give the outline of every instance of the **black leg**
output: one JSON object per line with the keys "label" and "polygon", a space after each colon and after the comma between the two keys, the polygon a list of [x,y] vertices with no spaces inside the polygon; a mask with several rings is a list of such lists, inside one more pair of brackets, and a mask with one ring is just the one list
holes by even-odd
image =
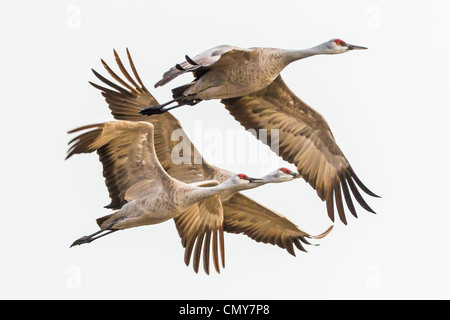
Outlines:
{"label": "black leg", "polygon": [[138,113],[142,115],[146,115],[159,114],[164,112],[158,112],[162,109],[166,106],[167,106],[175,102],[176,102],[176,100],[172,100],[163,104],[155,106],[151,106],[143,109]]}
{"label": "black leg", "polygon": [[114,229],[112,230],[108,230],[108,232],[106,232],[94,238],[93,237],[91,241],[96,240],[100,238],[115,232],[120,230],[118,229]]}
{"label": "black leg", "polygon": [[[161,114],[173,109],[178,108],[184,105],[188,105],[192,106],[197,104],[203,100],[201,99],[197,99],[193,98],[192,100],[183,100],[180,105],[179,101],[186,98],[187,97],[179,97],[172,100],[170,101],[165,103],[158,106],[151,106],[141,110],[138,114],[150,116],[156,114]],[[178,104],[173,106],[167,107],[169,105],[174,102],[178,102]]]}
{"label": "black leg", "polygon": [[156,114],[161,114],[173,109],[183,106],[181,105],[173,105],[175,106],[160,108],[149,107],[145,109],[144,109],[139,112],[140,114],[150,116]]}
{"label": "black leg", "polygon": [[[71,247],[82,244],[89,243],[95,240],[112,233],[117,231],[120,229],[115,229],[111,230],[107,228],[106,229],[100,230],[90,235],[82,237],[78,239],[72,243]],[[112,227],[112,223],[111,226],[108,228]]]}

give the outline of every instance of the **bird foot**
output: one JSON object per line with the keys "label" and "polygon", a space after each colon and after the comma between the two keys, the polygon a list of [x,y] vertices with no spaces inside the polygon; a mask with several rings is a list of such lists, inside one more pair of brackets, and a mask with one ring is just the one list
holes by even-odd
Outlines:
{"label": "bird foot", "polygon": [[73,242],[73,245],[72,243],[71,247],[83,244],[92,242],[93,238],[89,236],[86,236],[82,237]]}

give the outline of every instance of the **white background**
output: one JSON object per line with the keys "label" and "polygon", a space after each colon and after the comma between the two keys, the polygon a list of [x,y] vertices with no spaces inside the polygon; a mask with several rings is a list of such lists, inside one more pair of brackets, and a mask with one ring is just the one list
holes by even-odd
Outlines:
{"label": "white background", "polygon": [[[450,298],[449,198],[448,127],[450,96],[450,78],[448,1],[116,1],[74,1],[3,1],[0,12],[1,42],[1,159],[0,298],[89,299],[105,298],[170,299],[386,299]],[[113,120],[103,98],[87,81],[94,80],[91,66],[105,75],[100,58],[114,65],[113,47],[124,57],[126,46],[130,49],[142,79],[161,102],[170,98],[170,88],[190,80],[190,75],[156,90],[152,87],[166,69],[183,60],[185,54],[194,55],[215,45],[230,44],[245,47],[259,46],[292,49],[307,48],[336,37],[370,49],[341,55],[312,57],[290,65],[282,74],[291,89],[326,118],[338,143],[362,181],[383,199],[366,198],[378,215],[359,210],[359,220],[350,216],[348,227],[338,221],[332,233],[307,253],[297,252],[297,258],[274,246],[257,243],[244,236],[226,234],[226,267],[221,274],[196,274],[182,262],[184,252],[173,222],[123,231],[81,247],[69,248],[73,240],[97,230],[95,219],[110,212],[102,207],[110,202],[96,154],[78,156],[64,162],[68,140],[67,131],[81,125]],[[302,179],[293,182],[256,189],[245,193],[286,216],[306,231],[316,235],[331,225],[325,205]],[[174,112],[188,132],[194,132],[195,123],[201,121],[203,130],[237,130],[244,138],[247,134],[218,101],[208,101],[193,107],[182,108]],[[230,170],[257,176],[262,172],[258,164],[222,163],[212,155],[208,160]],[[272,153],[272,170],[284,164]]]}

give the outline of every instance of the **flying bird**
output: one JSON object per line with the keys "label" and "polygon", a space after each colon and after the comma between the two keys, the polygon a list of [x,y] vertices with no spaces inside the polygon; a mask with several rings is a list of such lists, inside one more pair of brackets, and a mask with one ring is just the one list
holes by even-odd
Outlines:
{"label": "flying bird", "polygon": [[[164,112],[185,104],[192,105],[204,100],[213,99],[220,99],[232,116],[247,129],[253,129],[258,133],[263,128],[268,135],[259,140],[266,144],[279,146],[277,154],[287,162],[295,164],[299,173],[316,191],[321,200],[326,202],[328,216],[335,221],[335,205],[341,221],[347,224],[344,206],[344,198],[348,209],[357,218],[357,214],[351,194],[361,206],[369,212],[375,213],[362,196],[358,188],[372,197],[379,197],[365,186],[358,177],[336,142],[332,133],[324,117],[296,96],[287,86],[279,74],[283,68],[293,61],[320,54],[340,54],[353,50],[367,48],[348,44],[341,39],[333,39],[318,46],[304,50],[289,50],[266,48],[243,49],[230,46],[220,46],[209,50],[193,58],[186,57],[186,61],[169,70],[155,86],[164,85],[182,73],[191,72],[195,75],[195,81],[173,90],[174,100],[161,106],[151,105],[141,110],[141,114],[147,115]],[[167,107],[171,102],[177,102],[175,106]]]}
{"label": "flying bird", "polygon": [[[208,180],[214,180],[222,183],[236,174],[208,163],[201,155],[184,131],[178,120],[169,112],[151,117],[143,116],[138,113],[142,108],[151,104],[158,104],[157,101],[144,85],[137,71],[129,51],[127,50],[128,59],[134,78],[129,73],[114,49],[114,54],[116,62],[124,78],[119,77],[102,59],[102,64],[108,72],[120,85],[107,79],[94,70],[95,76],[108,86],[106,87],[90,82],[93,86],[101,91],[115,119],[131,121],[146,121],[152,123],[155,129],[154,144],[157,157],[161,165],[170,176],[185,183],[193,183]],[[223,213],[224,217],[223,228],[225,232],[238,234],[243,233],[258,242],[267,243],[279,246],[295,256],[294,244],[300,251],[305,251],[302,244],[311,244],[305,239],[320,239],[324,237],[332,230],[332,226],[320,235],[314,236],[300,229],[285,217],[238,192],[227,199],[222,199]],[[120,209],[127,202],[117,189],[114,183],[109,183],[108,187],[111,199],[111,203],[105,207],[113,209]],[[179,157],[188,160],[174,165],[171,155],[173,150],[180,142],[171,140],[171,134],[176,131],[180,134],[184,147],[179,150]],[[278,180],[280,177],[293,174],[288,168],[282,168],[272,173],[270,179]],[[103,174],[107,177],[107,173]]]}
{"label": "flying bird", "polygon": [[274,180],[272,173],[261,179],[255,179],[243,174],[234,175],[222,183],[212,180],[186,184],[168,175],[158,161],[153,143],[154,127],[150,122],[132,122],[123,120],[85,126],[73,130],[68,133],[86,131],[70,141],[67,159],[75,154],[97,152],[103,165],[107,185],[112,186],[126,202],[117,212],[98,219],[100,230],[88,236],[83,237],[75,241],[72,246],[91,242],[110,233],[129,228],[161,223],[170,219],[175,219],[185,249],[185,261],[188,266],[195,243],[193,267],[197,271],[203,244],[204,271],[209,274],[209,255],[212,235],[212,251],[215,269],[219,272],[218,248],[217,243],[219,238],[222,264],[224,264],[223,217],[222,199],[227,200],[238,191],[255,188],[264,184],[288,181],[296,178],[297,174],[285,173]]}
{"label": "flying bird", "polygon": [[[166,84],[180,75],[191,71],[195,78],[192,82],[172,90],[174,99],[161,105],[154,105],[141,110],[141,114],[148,115],[161,113],[185,105],[195,105],[203,100],[236,98],[256,92],[269,86],[286,66],[295,61],[316,55],[325,54],[339,54],[358,49],[367,49],[367,48],[348,44],[341,39],[333,39],[314,47],[303,50],[290,50],[274,48],[251,48],[247,49],[226,45],[219,46],[208,50],[196,56],[192,60],[189,56],[185,56],[186,60],[172,68],[164,74],[162,79],[154,85],[158,87]],[[167,107],[173,103],[178,103],[174,106]]]}

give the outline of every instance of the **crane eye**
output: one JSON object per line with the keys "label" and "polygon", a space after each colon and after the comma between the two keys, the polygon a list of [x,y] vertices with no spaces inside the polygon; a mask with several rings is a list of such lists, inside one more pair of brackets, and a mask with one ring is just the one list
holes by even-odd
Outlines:
{"label": "crane eye", "polygon": [[243,180],[247,180],[248,178],[248,176],[244,174],[239,174],[238,177]]}
{"label": "crane eye", "polygon": [[280,170],[284,173],[290,174],[289,173],[292,171],[286,168],[281,168]]}

